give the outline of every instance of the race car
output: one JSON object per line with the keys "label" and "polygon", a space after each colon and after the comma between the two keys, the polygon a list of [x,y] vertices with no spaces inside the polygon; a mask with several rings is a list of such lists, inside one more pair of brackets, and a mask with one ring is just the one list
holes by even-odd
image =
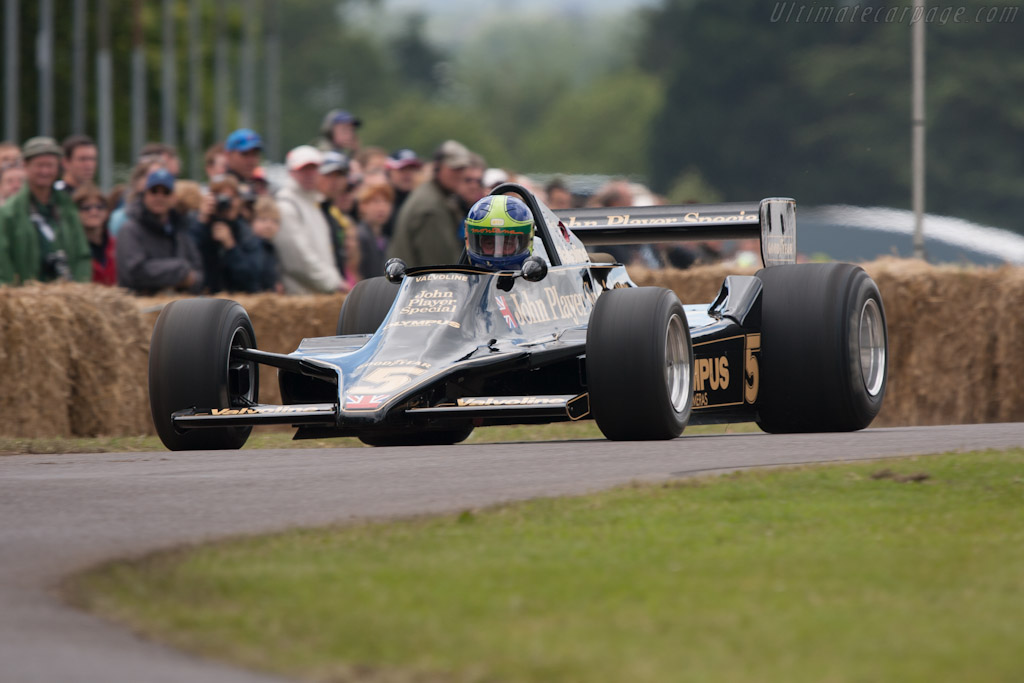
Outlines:
{"label": "race car", "polygon": [[[387,263],[387,276],[361,281],[343,300],[335,336],[304,339],[292,354],[259,351],[249,316],[236,301],[201,298],[171,302],[161,311],[152,336],[149,363],[149,393],[153,419],[162,442],[171,450],[240,448],[256,424],[294,425],[296,439],[353,436],[372,446],[461,443],[478,426],[592,419],[609,440],[649,440],[678,438],[688,423],[753,422],[773,433],[859,430],[878,414],[886,389],[888,344],[884,309],[877,286],[860,267],[843,263],[796,264],[796,211],[793,199],[775,198],[749,203],[551,211],[523,186],[507,182],[491,192],[519,196],[528,206],[536,222],[532,253],[519,270],[495,272],[471,265],[465,255],[459,264],[410,267],[395,259]],[[727,276],[714,302],[684,306],[672,290],[635,285],[623,264],[587,251],[587,246],[759,237],[764,267],[754,275]],[[259,403],[260,365],[277,369],[282,405]]]}

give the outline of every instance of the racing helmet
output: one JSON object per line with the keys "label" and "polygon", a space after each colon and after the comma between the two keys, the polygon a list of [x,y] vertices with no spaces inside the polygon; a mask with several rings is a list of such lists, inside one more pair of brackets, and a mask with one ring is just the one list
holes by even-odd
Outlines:
{"label": "racing helmet", "polygon": [[466,248],[470,263],[493,270],[510,270],[519,268],[532,251],[534,231],[534,223],[531,211],[521,199],[507,195],[490,195],[479,200],[470,208],[465,223]]}

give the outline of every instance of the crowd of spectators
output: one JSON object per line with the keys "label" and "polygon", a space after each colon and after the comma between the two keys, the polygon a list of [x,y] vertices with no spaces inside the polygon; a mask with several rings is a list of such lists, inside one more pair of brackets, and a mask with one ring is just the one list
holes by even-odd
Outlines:
{"label": "crowd of spectators", "polygon": [[[465,213],[494,186],[509,180],[522,183],[556,211],[583,203],[558,176],[541,186],[530,179],[499,168],[488,168],[485,159],[454,139],[442,142],[426,159],[413,150],[360,145],[360,118],[347,111],[334,109],[324,117],[317,141],[291,149],[285,160],[286,179],[274,185],[268,176],[261,135],[251,129],[238,129],[204,153],[204,179],[183,179],[176,148],[154,142],[144,146],[126,182],[105,190],[96,186],[97,146],[90,137],[75,133],[59,144],[49,137],[33,137],[22,144],[0,143],[0,285],[67,280],[123,287],[140,294],[243,292],[276,292],[290,294],[346,292],[362,279],[383,275],[386,259],[399,256],[410,265],[455,264],[463,253]],[[698,258],[689,252],[643,247],[619,247],[614,254],[619,261],[656,267],[667,263],[685,267]],[[592,196],[587,205],[613,207],[652,201],[626,181],[612,181]]]}

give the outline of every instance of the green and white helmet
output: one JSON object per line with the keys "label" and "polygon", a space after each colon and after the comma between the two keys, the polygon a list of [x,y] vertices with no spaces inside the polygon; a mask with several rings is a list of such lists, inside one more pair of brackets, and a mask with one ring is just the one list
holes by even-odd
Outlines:
{"label": "green and white helmet", "polygon": [[507,195],[491,195],[480,199],[469,210],[465,223],[466,248],[471,264],[494,270],[510,270],[519,268],[532,251],[534,231],[534,223],[531,211],[521,199]]}

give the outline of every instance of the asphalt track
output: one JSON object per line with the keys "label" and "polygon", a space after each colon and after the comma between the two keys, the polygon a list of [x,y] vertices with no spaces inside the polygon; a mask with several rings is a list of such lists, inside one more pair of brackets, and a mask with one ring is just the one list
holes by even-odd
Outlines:
{"label": "asphalt track", "polygon": [[688,436],[669,442],[635,444],[586,441],[419,448],[0,456],[0,682],[197,682],[226,683],[277,680],[196,658],[141,639],[124,630],[63,605],[56,587],[69,574],[107,560],[219,537],[352,520],[457,510],[517,499],[594,491],[630,481],[655,481],[753,467],[878,458],[888,456],[1024,446],[1024,423],[885,429],[848,434],[777,436],[759,434]]}

